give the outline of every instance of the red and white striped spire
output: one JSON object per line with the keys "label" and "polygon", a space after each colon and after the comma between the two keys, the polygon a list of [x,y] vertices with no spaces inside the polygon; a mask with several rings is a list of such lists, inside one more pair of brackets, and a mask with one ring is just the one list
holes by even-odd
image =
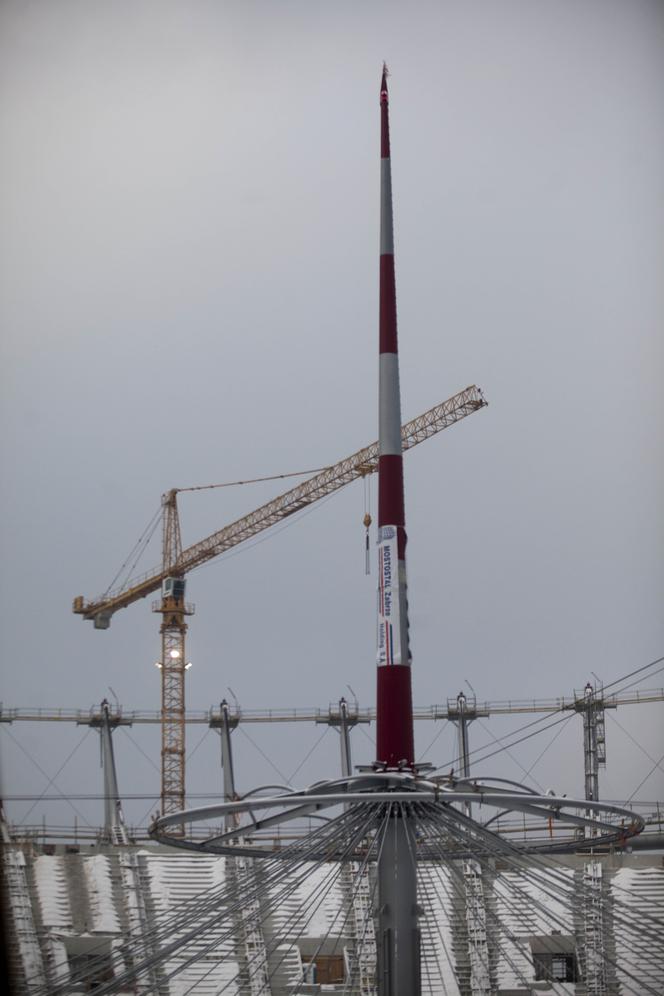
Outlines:
{"label": "red and white striped spire", "polygon": [[411,768],[414,763],[414,746],[406,580],[406,545],[396,307],[387,75],[387,69],[384,65],[380,93],[381,119],[381,174],[379,400],[378,595],[377,684],[377,763],[393,768],[404,764]]}

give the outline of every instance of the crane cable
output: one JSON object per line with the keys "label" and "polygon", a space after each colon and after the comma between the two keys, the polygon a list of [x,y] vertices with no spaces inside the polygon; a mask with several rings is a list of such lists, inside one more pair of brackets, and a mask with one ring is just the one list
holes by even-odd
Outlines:
{"label": "crane cable", "polygon": [[55,783],[55,780],[59,775],[88,736],[91,731],[91,727],[86,731],[62,764],[54,776],[51,779],[48,774],[35,759],[30,753],[11,732],[4,723],[2,726],[3,731],[16,745],[20,750],[47,780],[47,786],[43,793],[37,798],[27,814],[23,817],[23,821],[41,799],[43,799],[48,788],[52,785],[62,800],[68,803],[77,815],[88,827],[92,828],[91,825],[76,806],[71,801],[71,797],[63,793]]}
{"label": "crane cable", "polygon": [[[664,656],[659,657],[648,664],[636,669],[602,687],[602,691],[604,692],[608,689],[656,665],[664,662]],[[638,681],[632,683],[629,685],[617,690],[614,694],[624,691],[638,683]]]}
{"label": "crane cable", "polygon": [[371,480],[371,475],[367,473],[363,473],[364,507],[364,511],[363,524],[365,528],[365,575],[370,575],[370,527],[372,522],[372,518],[370,513],[371,501],[371,490],[370,486]]}
{"label": "crane cable", "polygon": [[[143,555],[161,519],[163,510],[161,504],[137,540],[104,593],[102,597],[106,597],[116,584],[133,555],[137,554],[122,583],[121,587],[125,587],[132,575],[140,559]],[[257,477],[251,479],[173,489],[174,493],[192,492],[197,491],[232,487],[275,480],[285,479],[297,476],[314,475],[330,468],[327,467],[323,467],[295,472]]]}
{"label": "crane cable", "polygon": [[105,598],[113,588],[119,578],[123,573],[132,556],[136,553],[134,561],[128,570],[122,585],[124,588],[145,551],[162,517],[162,509],[161,504],[152,517],[125,559],[107,588],[102,597]]}
{"label": "crane cable", "polygon": [[232,487],[244,485],[285,479],[297,476],[313,475],[331,469],[327,466],[306,470],[258,477],[250,479],[180,488],[173,489],[178,493],[190,492]]}

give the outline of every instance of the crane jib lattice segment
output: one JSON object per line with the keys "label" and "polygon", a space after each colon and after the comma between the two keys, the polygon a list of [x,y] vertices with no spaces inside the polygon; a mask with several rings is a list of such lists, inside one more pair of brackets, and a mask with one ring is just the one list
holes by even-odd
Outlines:
{"label": "crane jib lattice segment", "polygon": [[[199,542],[183,550],[176,563],[165,570],[161,568],[155,569],[126,587],[89,602],[80,597],[74,600],[73,611],[91,620],[100,613],[111,614],[158,590],[165,578],[171,574],[183,575],[293,514],[359,478],[375,472],[378,467],[378,441],[370,445],[319,473]],[[402,446],[404,450],[411,448],[487,405],[480,388],[472,385],[402,426]]]}

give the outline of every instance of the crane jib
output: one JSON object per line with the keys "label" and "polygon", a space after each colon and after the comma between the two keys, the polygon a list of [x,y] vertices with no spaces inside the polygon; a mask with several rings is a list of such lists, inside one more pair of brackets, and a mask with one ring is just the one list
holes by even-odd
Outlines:
{"label": "crane jib", "polygon": [[[182,576],[282,520],[355,480],[375,472],[378,466],[378,442],[374,442],[351,456],[329,467],[250,513],[183,551],[176,562],[168,570],[156,569],[119,590],[89,601],[78,595],[73,602],[73,612],[93,621],[96,628],[107,629],[114,612],[159,590],[165,579],[175,573]],[[481,390],[472,385],[402,426],[402,445],[404,452],[487,405]]]}

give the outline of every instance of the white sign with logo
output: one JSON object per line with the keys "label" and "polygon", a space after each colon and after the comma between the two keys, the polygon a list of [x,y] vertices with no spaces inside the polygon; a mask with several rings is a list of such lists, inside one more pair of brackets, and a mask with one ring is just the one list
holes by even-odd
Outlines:
{"label": "white sign with logo", "polygon": [[379,529],[378,544],[378,614],[377,637],[377,665],[401,664],[401,646],[399,596],[399,582],[397,536],[397,528],[393,526],[384,526]]}

